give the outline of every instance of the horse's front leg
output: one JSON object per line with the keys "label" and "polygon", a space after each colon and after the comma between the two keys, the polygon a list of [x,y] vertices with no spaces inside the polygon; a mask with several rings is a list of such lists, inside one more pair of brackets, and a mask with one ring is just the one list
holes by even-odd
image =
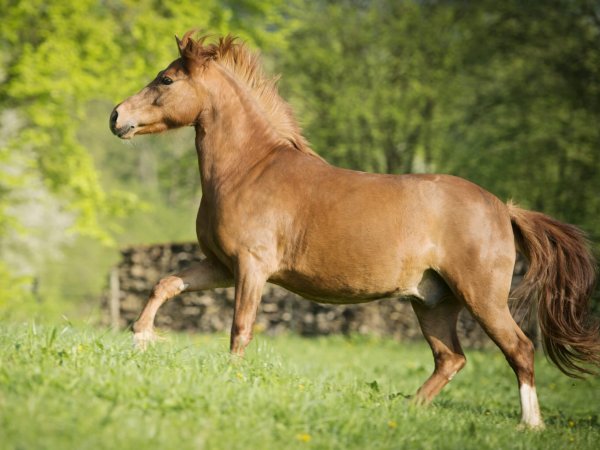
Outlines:
{"label": "horse's front leg", "polygon": [[233,322],[231,330],[230,347],[231,353],[237,356],[243,356],[245,349],[252,339],[253,333],[253,328],[256,317],[258,307],[261,300],[262,292],[267,277],[262,269],[261,271],[261,265],[252,259],[244,261],[239,261],[235,276],[235,301]]}
{"label": "horse's front leg", "polygon": [[134,345],[139,349],[144,350],[148,343],[157,339],[153,329],[154,320],[157,312],[161,305],[171,298],[183,292],[195,291],[233,286],[233,278],[230,272],[218,262],[209,259],[205,259],[199,263],[179,273],[163,278],[155,285],[149,298],[141,314],[133,326],[134,336]]}

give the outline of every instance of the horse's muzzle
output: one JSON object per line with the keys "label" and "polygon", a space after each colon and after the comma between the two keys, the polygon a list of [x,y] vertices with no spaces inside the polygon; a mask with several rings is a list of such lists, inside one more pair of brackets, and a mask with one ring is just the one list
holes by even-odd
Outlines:
{"label": "horse's muzzle", "polygon": [[120,138],[124,138],[134,127],[133,125],[128,123],[121,127],[117,127],[118,114],[117,107],[112,112],[109,119],[109,126],[112,133]]}

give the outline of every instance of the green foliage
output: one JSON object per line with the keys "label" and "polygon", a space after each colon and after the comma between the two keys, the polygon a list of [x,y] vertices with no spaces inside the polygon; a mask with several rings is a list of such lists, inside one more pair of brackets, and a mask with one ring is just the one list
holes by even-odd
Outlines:
{"label": "green foliage", "polygon": [[10,152],[19,152],[25,149],[33,152],[35,165],[50,189],[59,193],[68,199],[65,205],[77,213],[76,230],[101,237],[103,233],[97,224],[98,216],[107,210],[107,198],[100,186],[88,152],[77,142],[76,131],[84,123],[81,107],[91,96],[96,95],[106,71],[106,62],[119,55],[113,41],[104,38],[111,30],[111,23],[104,16],[90,22],[87,15],[95,2],[83,1],[76,4],[65,2],[19,2],[2,9],[7,11],[1,37],[3,53],[7,68],[0,95],[3,108],[15,108],[23,122],[18,136],[8,142],[7,146]]}
{"label": "green foliage", "polygon": [[452,12],[449,7],[442,7],[436,15],[430,12],[429,7],[411,2],[376,1],[372,2],[343,1],[339,2],[316,2],[310,8],[302,3],[295,12],[301,19],[290,39],[295,44],[280,55],[285,76],[283,80],[284,89],[297,107],[301,120],[305,123],[308,136],[316,149],[336,164],[358,169],[392,173],[405,173],[429,168],[423,161],[419,164],[414,159],[430,153],[429,135],[439,89],[452,48],[452,39],[440,32],[435,32],[447,23]]}
{"label": "green foliage", "polygon": [[142,354],[132,351],[130,334],[114,334],[83,328],[1,324],[0,331],[0,435],[3,449],[36,448],[295,449],[356,449],[375,448],[498,449],[596,448],[600,433],[597,406],[590,396],[600,388],[598,380],[570,381],[542,360],[537,360],[537,387],[547,428],[544,432],[516,431],[519,418],[518,396],[514,375],[500,353],[468,352],[469,363],[429,408],[412,408],[406,400],[422,383],[434,365],[427,345],[409,345],[381,339],[329,337],[311,340],[284,336],[274,339],[258,336],[244,361],[230,361],[226,336],[169,336],[169,340]]}
{"label": "green foliage", "polygon": [[30,286],[32,281],[29,277],[14,275],[3,261],[0,261],[0,310],[1,318],[5,318],[9,317],[16,312],[27,310],[33,300],[30,290]]}

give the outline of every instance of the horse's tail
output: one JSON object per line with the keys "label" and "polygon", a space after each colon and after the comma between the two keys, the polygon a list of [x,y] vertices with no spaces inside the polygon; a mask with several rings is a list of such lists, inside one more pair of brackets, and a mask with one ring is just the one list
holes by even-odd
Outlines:
{"label": "horse's tail", "polygon": [[512,296],[519,301],[525,301],[529,307],[537,306],[537,316],[542,335],[542,342],[547,355],[559,369],[569,376],[578,377],[582,373],[598,373],[588,365],[600,366],[600,324],[591,316],[590,303],[596,280],[596,265],[585,234],[575,226],[563,223],[541,213],[524,210],[509,203],[508,207],[515,235],[516,243],[529,262],[529,268],[520,285],[513,291]]}

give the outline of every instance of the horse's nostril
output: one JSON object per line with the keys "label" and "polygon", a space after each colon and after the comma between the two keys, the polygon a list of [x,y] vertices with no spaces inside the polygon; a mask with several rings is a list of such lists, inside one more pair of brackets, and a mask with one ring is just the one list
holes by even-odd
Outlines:
{"label": "horse's nostril", "polygon": [[115,125],[118,117],[118,112],[115,110],[112,111],[110,118],[110,124],[113,129]]}

